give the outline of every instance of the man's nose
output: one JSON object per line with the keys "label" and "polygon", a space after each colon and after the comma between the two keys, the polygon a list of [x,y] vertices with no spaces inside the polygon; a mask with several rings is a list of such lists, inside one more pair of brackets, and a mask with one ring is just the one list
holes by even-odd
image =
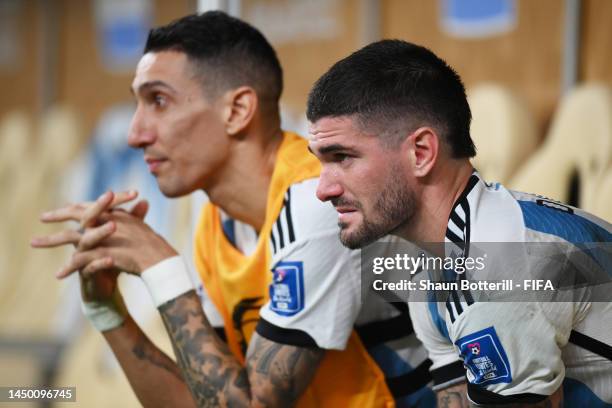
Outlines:
{"label": "man's nose", "polygon": [[318,186],[316,192],[317,198],[323,202],[328,201],[343,194],[343,188],[338,179],[338,175],[331,171],[324,168],[321,173]]}
{"label": "man's nose", "polygon": [[130,126],[128,137],[128,143],[131,147],[138,148],[143,148],[155,142],[155,133],[142,108],[138,108],[134,114]]}

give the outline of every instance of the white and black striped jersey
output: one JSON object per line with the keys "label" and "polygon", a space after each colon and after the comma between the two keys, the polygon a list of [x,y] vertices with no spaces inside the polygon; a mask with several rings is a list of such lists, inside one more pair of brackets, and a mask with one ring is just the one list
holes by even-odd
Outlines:
{"label": "white and black striped jersey", "polygon": [[[467,377],[469,398],[477,404],[532,403],[542,400],[563,386],[565,406],[612,407],[612,302],[610,243],[612,239],[610,224],[581,210],[533,195],[508,190],[499,184],[486,184],[475,171],[464,191],[455,203],[449,217],[446,233],[446,256],[465,257],[497,251],[505,256],[489,256],[485,270],[453,274],[455,281],[512,281],[512,287],[523,287],[512,291],[448,290],[444,301],[432,297],[430,302],[410,302],[410,311],[417,335],[423,341],[433,362],[432,370],[442,374],[438,387],[450,385],[463,375]],[[570,272],[581,269],[585,276],[571,275],[573,291],[531,291],[529,297],[521,299],[525,292],[525,281],[559,282],[568,281]],[[601,296],[602,289],[611,294],[608,300]],[[591,277],[606,277],[592,285]]]}
{"label": "white and black striped jersey", "polygon": [[[431,363],[423,346],[415,336],[406,303],[391,304],[383,300],[374,298],[361,302],[360,251],[347,249],[339,242],[336,210],[328,203],[322,203],[316,197],[317,179],[310,179],[291,185],[285,194],[283,207],[273,227],[269,240],[272,257],[272,281],[269,292],[269,302],[262,307],[256,331],[266,338],[282,344],[343,350],[352,331],[356,331],[365,347],[384,373],[387,384],[395,399],[397,407],[435,407],[435,395],[427,385],[431,381],[428,369]],[[254,230],[246,224],[224,217],[223,226],[226,237],[244,253],[253,247],[258,238]]]}

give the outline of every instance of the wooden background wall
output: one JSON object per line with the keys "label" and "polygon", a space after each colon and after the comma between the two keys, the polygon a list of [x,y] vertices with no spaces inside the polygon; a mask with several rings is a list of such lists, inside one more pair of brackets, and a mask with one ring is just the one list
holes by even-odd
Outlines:
{"label": "wooden background wall", "polygon": [[[459,39],[450,37],[439,28],[439,1],[403,0],[380,0],[378,20],[382,36],[400,38],[428,46],[458,70],[468,86],[484,81],[496,81],[507,85],[524,98],[536,116],[542,129],[546,126],[560,96],[561,61],[564,0],[518,0],[518,23],[515,30],[507,34],[485,39]],[[0,71],[0,86],[4,93],[0,101],[0,115],[14,108],[23,108],[35,114],[42,105],[41,80],[54,80],[54,100],[78,108],[86,128],[89,133],[102,111],[112,104],[130,99],[128,89],[132,76],[129,72],[119,75],[105,72],[98,59],[91,1],[75,0],[22,0],[19,33],[23,53],[20,68],[16,71]],[[310,86],[332,63],[362,45],[361,22],[367,12],[363,5],[370,0],[333,0],[328,10],[336,24],[337,31],[335,37],[285,41],[273,41],[285,70],[285,89],[282,103],[296,112],[302,112]],[[612,84],[612,0],[582,0],[579,79],[586,81],[598,80]],[[54,12],[57,17],[57,53],[54,74],[50,79],[41,75],[41,55],[43,7],[55,7]],[[155,24],[162,24],[196,9],[196,0],[153,0]],[[241,14],[247,21],[257,8],[294,8],[296,0],[241,0]],[[265,34],[272,28],[267,25],[259,27]]]}
{"label": "wooden background wall", "polygon": [[17,29],[19,56],[13,67],[0,68],[0,87],[4,96],[0,100],[0,115],[12,109],[24,109],[31,112],[35,112],[38,102],[38,81],[40,61],[39,57],[40,49],[39,45],[42,11],[37,2],[31,0],[23,2],[15,17],[18,21],[16,25]]}
{"label": "wooden background wall", "polygon": [[483,39],[460,39],[449,36],[440,29],[439,18],[439,2],[426,2],[415,0],[385,0],[384,5],[383,23],[384,37],[401,38],[426,46],[444,59],[456,69],[468,87],[483,81],[491,81],[504,84],[525,97],[534,113],[541,123],[547,120],[559,95],[561,74],[561,47],[563,12],[559,6],[562,2],[558,0],[517,1],[518,20],[515,30],[505,34]]}

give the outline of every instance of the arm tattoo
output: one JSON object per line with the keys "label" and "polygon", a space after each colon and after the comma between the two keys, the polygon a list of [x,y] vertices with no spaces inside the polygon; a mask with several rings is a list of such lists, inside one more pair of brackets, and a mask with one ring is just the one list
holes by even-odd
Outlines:
{"label": "arm tattoo", "polygon": [[143,332],[139,332],[138,338],[132,350],[134,355],[141,360],[148,361],[154,365],[163,369],[164,369],[177,377],[182,382],[184,381],[179,368],[171,360],[171,359],[154,346],[146,337]]}
{"label": "arm tattoo", "polygon": [[166,303],[159,308],[163,320],[172,342],[178,364],[197,404],[201,407],[215,407],[224,406],[241,407],[249,405],[250,395],[249,383],[244,369],[231,353],[225,343],[217,337],[213,329],[205,317],[199,299],[193,290]]}
{"label": "arm tattoo", "polygon": [[466,384],[462,383],[439,391],[437,392],[438,408],[467,408],[471,406],[470,402],[467,398],[467,391]]}
{"label": "arm tattoo", "polygon": [[[273,358],[277,355],[279,351],[282,346],[277,344],[267,348],[267,349],[260,353],[260,360],[255,368],[256,372],[263,374],[269,374],[270,364]],[[262,344],[258,339],[256,344]]]}
{"label": "arm tattoo", "polygon": [[254,333],[247,357],[247,368],[243,367],[230,351],[226,343],[219,338],[205,316],[199,298],[193,290],[162,305],[159,309],[173,345],[178,364],[197,404],[201,407],[247,407],[254,403],[264,403],[269,406],[290,406],[299,396],[309,382],[324,352],[279,344],[261,338]]}
{"label": "arm tattoo", "polygon": [[[250,378],[259,385],[260,392],[255,393],[253,397],[260,404],[266,406],[292,406],[310,382],[324,354],[324,350],[304,348],[278,344],[256,335],[254,335],[247,359],[247,368]],[[274,392],[265,392],[268,390],[274,390]]]}

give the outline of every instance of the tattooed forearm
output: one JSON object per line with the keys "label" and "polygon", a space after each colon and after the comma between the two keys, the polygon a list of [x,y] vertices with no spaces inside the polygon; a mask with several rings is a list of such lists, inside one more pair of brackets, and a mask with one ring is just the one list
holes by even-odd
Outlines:
{"label": "tattooed forearm", "polygon": [[439,408],[467,408],[470,406],[462,397],[459,393],[453,392],[444,393],[439,399]]}
{"label": "tattooed forearm", "polygon": [[195,292],[191,291],[161,306],[160,311],[173,345],[178,364],[197,404],[202,407],[214,407],[225,406],[240,407],[249,405],[250,397],[250,389],[246,371],[228,349],[227,345],[216,336],[214,330],[204,316],[200,302]]}
{"label": "tattooed forearm", "polygon": [[204,314],[198,297],[193,290],[163,305],[159,309],[173,345],[179,367],[188,386],[197,404],[201,407],[217,407],[221,406],[240,407],[254,406],[283,407],[292,406],[309,383],[324,353],[323,351],[279,344],[262,338],[254,333],[247,356],[247,368],[243,367],[230,351],[226,343],[219,339]]}
{"label": "tattooed forearm", "polygon": [[[283,345],[275,344],[272,346],[267,348],[259,353],[258,354],[260,357],[258,363],[255,368],[255,372],[267,375],[269,373],[270,365],[272,360],[278,353],[282,346]],[[258,339],[256,339],[256,344],[259,345],[263,343]]]}
{"label": "tattooed forearm", "polygon": [[470,402],[467,398],[467,388],[465,382],[442,390],[437,392],[438,407],[443,408],[467,408],[471,406]]}
{"label": "tattooed forearm", "polygon": [[255,335],[249,350],[247,365],[250,377],[259,384],[253,396],[257,403],[266,406],[292,406],[310,382],[320,362],[324,355],[324,351],[320,349],[311,349],[278,344]]}
{"label": "tattooed forearm", "polygon": [[172,360],[158,349],[147,339],[143,333],[140,333],[136,342],[132,349],[134,355],[141,360],[149,361],[152,364],[165,370],[176,376],[178,380],[183,381],[180,370]]}

